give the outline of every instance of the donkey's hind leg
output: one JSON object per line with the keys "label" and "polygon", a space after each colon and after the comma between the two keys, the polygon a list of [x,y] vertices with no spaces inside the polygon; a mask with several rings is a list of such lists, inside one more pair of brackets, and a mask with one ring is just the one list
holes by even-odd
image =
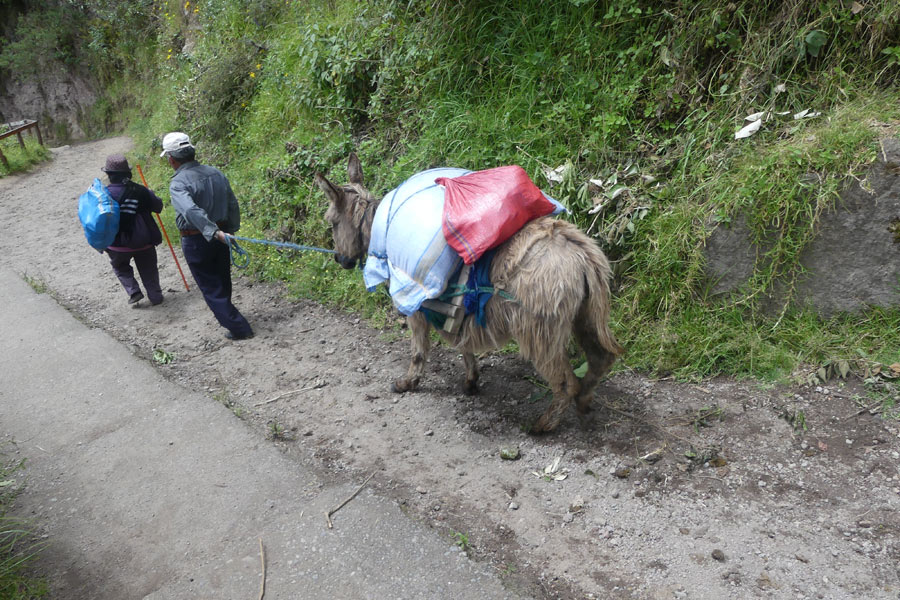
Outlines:
{"label": "donkey's hind leg", "polygon": [[[606,323],[597,323],[595,317],[588,313],[587,307],[583,306],[575,320],[574,327],[574,334],[578,343],[584,352],[588,366],[587,371],[581,381],[580,390],[576,398],[576,407],[579,413],[586,414],[591,410],[594,389],[602,378],[607,374],[616,359],[616,354],[605,347],[598,334],[598,328],[605,332],[610,339],[614,341]],[[618,348],[617,344],[613,341],[614,347]]]}
{"label": "donkey's hind leg", "polygon": [[580,386],[570,364],[565,351],[564,350],[545,360],[534,360],[533,364],[539,373],[551,387],[553,397],[550,405],[543,415],[539,418],[533,427],[532,432],[536,433],[549,432],[556,428],[565,413],[572,404],[574,398],[579,392]]}
{"label": "donkey's hind leg", "polygon": [[579,413],[585,414],[590,411],[595,387],[610,369],[616,359],[616,355],[608,351],[600,345],[595,334],[583,331],[576,327],[576,337],[578,342],[585,354],[588,365],[587,371],[582,379],[579,392],[576,398],[576,407]]}
{"label": "donkey's hind leg", "polygon": [[429,331],[430,325],[422,312],[418,311],[406,318],[411,332],[411,350],[412,356],[406,377],[395,380],[391,385],[392,391],[399,393],[415,390],[423,375],[430,348]]}

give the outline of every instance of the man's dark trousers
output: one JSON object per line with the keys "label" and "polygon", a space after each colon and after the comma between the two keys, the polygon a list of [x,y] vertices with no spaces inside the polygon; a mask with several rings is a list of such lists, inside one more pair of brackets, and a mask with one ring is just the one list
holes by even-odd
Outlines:
{"label": "man's dark trousers", "polygon": [[214,239],[208,243],[202,235],[188,235],[181,238],[183,254],[193,276],[204,297],[207,304],[220,324],[227,329],[236,337],[243,337],[252,333],[252,329],[245,318],[231,302],[232,290],[230,253],[228,247]]}

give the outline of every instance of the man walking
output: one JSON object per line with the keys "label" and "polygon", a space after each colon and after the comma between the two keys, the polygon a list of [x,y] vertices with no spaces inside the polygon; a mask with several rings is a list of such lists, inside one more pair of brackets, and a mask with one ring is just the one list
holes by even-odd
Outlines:
{"label": "man walking", "polygon": [[231,302],[232,290],[230,252],[225,233],[235,233],[240,227],[240,213],[238,203],[228,180],[222,172],[213,167],[200,164],[195,159],[195,150],[187,134],[173,131],[164,136],[162,157],[166,157],[175,174],[170,183],[171,202],[176,212],[176,225],[180,231],[183,254],[193,276],[207,304],[220,324],[227,329],[226,338],[236,340],[249,339],[255,334],[245,318]]}

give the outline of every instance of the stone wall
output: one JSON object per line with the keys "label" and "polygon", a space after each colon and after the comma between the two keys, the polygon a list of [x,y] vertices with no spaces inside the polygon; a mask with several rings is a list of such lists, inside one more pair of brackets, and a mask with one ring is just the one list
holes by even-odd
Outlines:
{"label": "stone wall", "polygon": [[83,129],[84,116],[98,98],[95,86],[88,78],[60,68],[52,72],[41,74],[41,80],[16,80],[4,81],[0,87],[0,123],[29,119],[38,120],[45,140],[51,142],[64,142],[92,137],[91,133]]}
{"label": "stone wall", "polygon": [[[800,261],[806,272],[798,280],[794,301],[808,304],[825,318],[840,312],[856,312],[868,306],[892,307],[900,305],[900,139],[884,139],[877,159],[864,180],[868,191],[855,181],[845,189],[834,209],[822,215],[815,239],[801,254]],[[738,215],[730,227],[718,226],[707,240],[707,275],[713,295],[728,294],[746,282],[765,253],[765,247],[753,243],[750,230],[742,216]],[[781,310],[784,293],[776,287],[767,303],[770,310]]]}

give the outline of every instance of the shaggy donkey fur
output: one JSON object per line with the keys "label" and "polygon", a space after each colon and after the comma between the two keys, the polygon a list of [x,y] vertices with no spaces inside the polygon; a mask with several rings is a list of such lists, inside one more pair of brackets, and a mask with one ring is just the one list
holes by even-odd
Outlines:
{"label": "shaggy donkey fur", "polygon": [[[593,241],[571,223],[543,216],[530,222],[497,249],[491,266],[490,277],[495,288],[510,293],[514,301],[495,294],[486,305],[486,328],[479,327],[473,318],[467,318],[456,336],[439,331],[448,343],[463,354],[466,371],[465,391],[470,394],[477,391],[478,368],[474,353],[499,347],[511,339],[518,341],[521,354],[530,361],[552,389],[553,399],[550,406],[534,425],[533,432],[547,432],[554,429],[573,401],[580,413],[589,412],[594,388],[623,351],[608,328],[610,307],[609,288],[610,269],[607,259]],[[366,257],[375,212],[378,202],[363,185],[361,165],[353,153],[348,164],[349,184],[337,187],[317,172],[314,178],[331,203],[325,217],[332,226],[337,261],[345,268],[352,268]],[[417,312],[408,318],[412,339],[412,360],[406,376],[395,381],[391,387],[397,392],[414,390],[420,382],[429,350],[429,324],[423,313]],[[581,381],[575,376],[568,357],[567,344],[573,334],[587,357],[588,370]]]}

